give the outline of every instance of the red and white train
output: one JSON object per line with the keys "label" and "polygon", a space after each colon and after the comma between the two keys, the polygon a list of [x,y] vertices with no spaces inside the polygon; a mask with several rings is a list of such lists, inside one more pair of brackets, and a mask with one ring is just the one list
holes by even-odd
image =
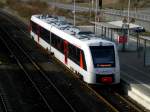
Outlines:
{"label": "red and white train", "polygon": [[83,79],[83,80],[89,84],[116,84],[120,82],[120,68],[118,54],[116,46],[113,42],[102,39],[91,32],[88,32],[82,31],[78,28],[67,22],[66,22],[65,18],[47,15],[33,15],[31,18],[30,32],[31,36],[34,40],[35,41],[50,52],[54,53],[54,56],[66,66],[74,72],[80,75]]}

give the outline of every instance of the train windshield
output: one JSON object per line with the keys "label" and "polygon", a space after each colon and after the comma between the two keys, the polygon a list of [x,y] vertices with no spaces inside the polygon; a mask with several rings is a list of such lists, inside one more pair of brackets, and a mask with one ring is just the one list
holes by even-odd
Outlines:
{"label": "train windshield", "polygon": [[90,46],[91,53],[93,58],[94,66],[94,67],[98,68],[99,67],[114,67],[115,65],[115,59],[114,46]]}

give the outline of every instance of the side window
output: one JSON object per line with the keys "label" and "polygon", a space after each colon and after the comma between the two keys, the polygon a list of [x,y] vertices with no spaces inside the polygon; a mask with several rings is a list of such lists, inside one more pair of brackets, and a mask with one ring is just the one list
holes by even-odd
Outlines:
{"label": "side window", "polygon": [[56,44],[59,44],[59,51],[63,53],[64,53],[64,40],[60,38],[59,37],[59,42]]}
{"label": "side window", "polygon": [[68,45],[69,52],[68,57],[69,55],[69,58],[73,60],[74,50],[75,50],[73,45],[71,44]]}
{"label": "side window", "polygon": [[51,43],[54,48],[55,42],[55,36],[52,32],[51,35]]}
{"label": "side window", "polygon": [[69,58],[75,62],[75,63],[79,65],[79,62],[77,56],[77,49],[74,45],[70,44],[69,45]]}
{"label": "side window", "polygon": [[50,32],[47,30],[41,27],[40,28],[40,35],[42,39],[43,39],[48,43],[50,43]]}
{"label": "side window", "polygon": [[33,31],[36,35],[37,31],[37,24],[32,21],[31,21],[32,33]]}
{"label": "side window", "polygon": [[52,32],[51,35],[51,42],[52,46],[56,48],[58,50],[63,53],[64,48],[63,39],[62,39],[54,34]]}
{"label": "side window", "polygon": [[80,49],[78,48],[76,48],[76,58],[79,64],[80,60]]}

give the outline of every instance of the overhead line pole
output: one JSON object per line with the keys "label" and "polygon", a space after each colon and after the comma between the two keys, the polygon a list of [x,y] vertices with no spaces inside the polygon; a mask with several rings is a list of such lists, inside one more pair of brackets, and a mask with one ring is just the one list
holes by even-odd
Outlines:
{"label": "overhead line pole", "polygon": [[98,5],[98,0],[95,0],[95,34],[96,32],[96,25],[97,17]]}
{"label": "overhead line pole", "polygon": [[130,0],[128,0],[128,33],[127,40],[127,44],[128,46],[128,41],[130,34],[129,35],[130,31],[129,28],[130,30]]}
{"label": "overhead line pole", "polygon": [[76,24],[76,1],[74,0],[74,12],[73,10],[74,16],[74,27]]}

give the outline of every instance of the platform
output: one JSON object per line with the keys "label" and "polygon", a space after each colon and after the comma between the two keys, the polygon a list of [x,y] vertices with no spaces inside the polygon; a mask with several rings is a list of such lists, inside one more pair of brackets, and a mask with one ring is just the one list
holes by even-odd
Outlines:
{"label": "platform", "polygon": [[129,96],[140,104],[144,106],[146,109],[150,110],[150,66],[145,67],[143,57],[144,53],[142,52],[139,53],[135,51],[127,51],[125,52],[119,52],[120,59],[121,73],[121,80],[123,80],[124,84],[125,87],[128,95]]}

